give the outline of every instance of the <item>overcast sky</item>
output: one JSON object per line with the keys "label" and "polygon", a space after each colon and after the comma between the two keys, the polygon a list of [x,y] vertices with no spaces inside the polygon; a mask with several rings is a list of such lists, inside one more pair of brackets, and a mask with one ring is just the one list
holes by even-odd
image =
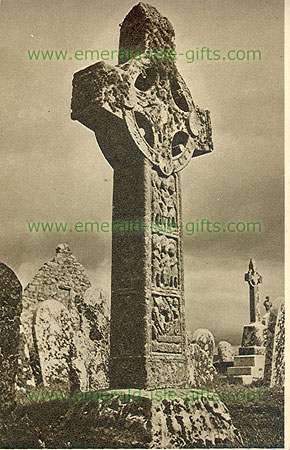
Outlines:
{"label": "overcast sky", "polygon": [[[250,256],[255,258],[263,280],[260,291],[262,299],[267,295],[274,299],[283,295],[283,54],[283,3],[279,0],[186,0],[154,0],[153,5],[170,20],[175,30],[177,49],[180,53],[205,46],[225,53],[231,49],[261,49],[261,61],[197,61],[189,65],[182,56],[178,60],[178,67],[192,93],[194,103],[211,111],[214,147],[214,153],[194,159],[182,173],[183,222],[205,219],[225,223],[229,221],[259,221],[262,225],[262,233],[198,233],[185,237],[185,286],[187,322],[190,330],[209,327],[217,341],[223,339],[239,345],[243,325],[249,321],[249,302],[248,287],[244,280]],[[1,89],[1,214],[0,218],[1,248],[0,260],[12,268],[25,286],[43,263],[53,256],[58,243],[67,242],[86,269],[93,283],[110,290],[111,236],[106,233],[28,233],[27,221],[111,221],[112,170],[102,154],[92,132],[70,118],[71,85],[73,73],[90,65],[92,61],[29,61],[27,50],[67,49],[71,53],[78,49],[118,49],[119,25],[136,2],[129,0],[2,0],[0,7]]]}

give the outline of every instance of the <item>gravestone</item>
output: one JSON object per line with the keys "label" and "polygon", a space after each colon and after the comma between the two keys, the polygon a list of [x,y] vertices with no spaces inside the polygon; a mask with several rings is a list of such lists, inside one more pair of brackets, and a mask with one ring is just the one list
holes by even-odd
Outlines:
{"label": "gravestone", "polygon": [[271,380],[270,387],[278,386],[282,387],[285,383],[285,303],[281,301],[280,307],[278,313],[277,320],[275,328],[274,343],[273,350],[272,367]]}
{"label": "gravestone", "polygon": [[225,341],[220,341],[217,347],[217,357],[218,361],[226,363],[233,362],[234,360],[234,349],[232,345],[229,342]]}
{"label": "gravestone", "polygon": [[275,299],[272,305],[269,297],[266,297],[264,304],[266,311],[262,318],[262,324],[265,325],[264,339],[265,353],[265,362],[264,381],[270,384],[271,378],[272,368],[273,352],[275,329],[277,318],[278,312],[280,304],[280,298]]}
{"label": "gravestone", "polygon": [[216,370],[213,364],[213,358],[215,343],[213,334],[208,329],[198,329],[193,333],[192,337],[188,337],[188,384],[190,387],[203,388],[211,382],[216,374]]}
{"label": "gravestone", "polygon": [[63,389],[68,385],[71,390],[82,389],[87,389],[88,385],[86,382],[86,372],[82,361],[78,356],[75,343],[74,332],[72,327],[70,314],[67,308],[61,303],[53,299],[42,302],[38,307],[35,315],[34,324],[34,330],[35,344],[40,365],[42,380],[44,386],[57,386]]}
{"label": "gravestone", "polygon": [[217,347],[217,354],[215,355],[214,362],[214,366],[218,372],[222,374],[226,374],[228,368],[234,366],[234,358],[235,354],[233,346],[228,342],[226,341],[220,341]]}
{"label": "gravestone", "polygon": [[32,371],[30,363],[30,356],[27,343],[26,338],[22,324],[20,324],[19,344],[18,351],[18,365],[15,385],[16,383],[17,401],[23,401],[23,399],[27,399],[27,391],[35,387],[35,382]]}
{"label": "gravestone", "polygon": [[194,332],[194,333],[192,337],[192,342],[198,344],[200,348],[202,348],[208,355],[211,361],[213,361],[213,357],[215,348],[215,342],[213,334],[207,329],[199,329]]}
{"label": "gravestone", "polygon": [[[183,387],[187,384],[186,341],[184,307],[184,289],[180,173],[190,162],[192,158],[213,151],[209,113],[196,106],[172,56],[175,49],[173,28],[169,21],[150,5],[138,3],[121,23],[119,63],[115,68],[100,61],[73,75],[72,118],[94,131],[99,145],[104,155],[114,170],[113,201],[111,300],[111,351],[109,372],[111,387],[142,387],[151,389],[168,386]],[[165,58],[154,58],[152,51],[163,51]],[[125,232],[118,232],[118,225],[127,224]],[[139,230],[134,232],[129,225],[139,225]]]}
{"label": "gravestone", "polygon": [[88,378],[89,390],[96,391],[100,389],[104,389],[109,387],[108,371],[109,359],[109,345],[110,335],[109,306],[108,297],[102,288],[92,287],[87,290],[83,296],[77,298],[77,306],[81,320],[79,330],[76,334],[77,347],[79,351],[80,358],[84,361]]}
{"label": "gravestone", "polygon": [[[34,322],[39,306],[48,301],[55,301],[64,306],[69,312],[70,321],[75,334],[79,328],[80,318],[75,301],[76,296],[82,296],[91,285],[90,281],[83,267],[72,253],[67,244],[60,244],[56,249],[56,253],[54,257],[43,265],[24,290],[23,297],[23,310],[21,318],[30,357],[30,362],[37,386],[43,382],[43,377],[41,371],[41,366],[37,346],[37,341],[34,334]],[[86,385],[87,376],[78,381],[82,385]],[[45,377],[46,381],[51,377]],[[81,369],[78,374],[83,373]]]}
{"label": "gravestone", "polygon": [[15,398],[15,384],[18,365],[18,354],[20,338],[20,316],[22,308],[22,287],[20,282],[15,274],[9,267],[0,262],[0,390],[1,412],[3,413],[14,404]]}

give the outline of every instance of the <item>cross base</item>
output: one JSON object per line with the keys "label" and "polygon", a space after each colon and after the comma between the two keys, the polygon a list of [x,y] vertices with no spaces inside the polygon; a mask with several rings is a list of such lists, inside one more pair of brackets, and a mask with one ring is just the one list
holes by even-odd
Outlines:
{"label": "cross base", "polygon": [[[205,391],[195,390],[176,390],[160,389],[156,390],[125,389],[116,391],[115,390],[80,393],[79,403],[74,405],[74,417],[80,413],[84,428],[87,423],[90,431],[84,438],[89,441],[92,448],[156,448],[206,448],[219,444],[224,447],[240,448],[242,444],[238,433],[233,424],[227,409],[222,401],[208,398]],[[73,448],[83,448],[83,438],[74,436],[70,430],[69,440]],[[89,411],[86,415],[82,414],[85,411]]]}
{"label": "cross base", "polygon": [[163,354],[146,358],[147,357],[120,357],[111,358],[110,373],[110,382],[111,388],[125,388],[129,385],[135,388],[143,387],[146,389],[152,389],[168,387],[173,387],[182,388],[186,387],[188,380],[187,362],[184,356],[170,355]]}

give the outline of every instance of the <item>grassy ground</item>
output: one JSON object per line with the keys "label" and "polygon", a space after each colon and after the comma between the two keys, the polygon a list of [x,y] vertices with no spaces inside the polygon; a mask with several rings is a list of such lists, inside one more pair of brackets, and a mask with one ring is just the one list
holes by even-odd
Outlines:
{"label": "grassy ground", "polygon": [[[102,436],[96,432],[92,433],[92,423],[95,419],[97,408],[96,402],[92,401],[77,405],[73,405],[67,401],[52,401],[41,403],[33,403],[19,406],[11,412],[0,419],[0,448],[102,448]],[[240,433],[244,448],[284,448],[284,395],[282,391],[261,385],[244,386],[232,384],[218,378],[207,388],[212,392],[217,392],[229,409],[233,423]],[[112,442],[110,448],[119,447]],[[217,445],[217,447],[226,447],[226,445]]]}
{"label": "grassy ground", "polygon": [[245,448],[284,448],[284,390],[276,388],[270,388],[258,382],[254,383],[250,386],[244,386],[231,383],[225,381],[218,378],[210,387],[212,391],[216,390],[220,395],[230,412],[231,417],[234,424],[241,434]]}

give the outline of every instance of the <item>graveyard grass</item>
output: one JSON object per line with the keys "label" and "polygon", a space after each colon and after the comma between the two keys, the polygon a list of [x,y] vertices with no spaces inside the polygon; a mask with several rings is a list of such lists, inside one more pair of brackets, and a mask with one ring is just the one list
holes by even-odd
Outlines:
{"label": "graveyard grass", "polygon": [[[97,415],[97,401],[92,401],[72,403],[68,401],[48,401],[40,403],[29,403],[23,399],[23,404],[18,406],[14,411],[4,417],[0,418],[0,448],[102,448],[109,443],[111,448],[121,447],[119,443],[110,440],[110,435],[103,436],[104,429],[94,429],[93,424]],[[228,408],[233,422],[243,438],[243,448],[284,448],[284,421],[283,416],[284,394],[282,389],[269,387],[257,382],[248,387],[225,382],[218,376],[206,387],[212,391],[216,390],[225,398],[230,391],[234,395],[242,390],[256,391],[256,398],[261,392],[261,400],[234,402],[228,401],[224,402]],[[124,440],[124,448],[132,447],[127,443],[132,437],[132,431],[123,429],[120,423],[120,432]],[[206,448],[233,448],[231,443],[218,443],[214,446],[210,444]],[[201,444],[195,448],[205,448]]]}

